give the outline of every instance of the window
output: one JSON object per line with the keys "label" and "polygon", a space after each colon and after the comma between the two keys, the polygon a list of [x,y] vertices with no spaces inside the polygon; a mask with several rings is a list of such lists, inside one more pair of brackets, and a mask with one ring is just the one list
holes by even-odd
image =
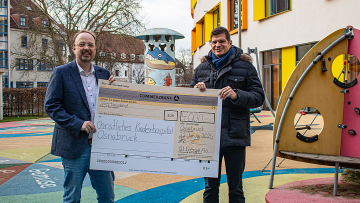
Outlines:
{"label": "window", "polygon": [[116,58],[116,53],[114,52],[110,52],[112,53],[109,53],[111,58],[114,59]]}
{"label": "window", "polygon": [[21,47],[23,48],[27,48],[27,36],[21,36]]}
{"label": "window", "polygon": [[8,72],[4,72],[2,76],[3,84],[3,88],[9,87],[9,77]]}
{"label": "window", "polygon": [[47,24],[47,20],[41,20],[41,26],[42,28],[46,28],[48,25]]}
{"label": "window", "polygon": [[[0,0],[0,7],[7,7],[7,1],[9,0]],[[11,5],[10,6],[11,8]]]}
{"label": "window", "polygon": [[288,10],[290,10],[290,0],[265,0],[265,15],[266,17],[269,16],[282,12]]}
{"label": "window", "polygon": [[29,59],[16,59],[15,62],[16,70],[33,70],[33,60]]}
{"label": "window", "polygon": [[1,16],[0,19],[0,24],[7,25],[7,17],[3,16]]}
{"label": "window", "polygon": [[58,40],[58,44],[59,50],[61,53],[62,57],[65,57],[66,55],[66,46],[65,42],[60,40],[59,42]]}
{"label": "window", "polygon": [[8,68],[8,52],[6,51],[0,51],[0,68]]}
{"label": "window", "polygon": [[27,24],[26,19],[26,17],[21,16],[20,19],[20,26],[25,27],[26,27],[26,22]]}
{"label": "window", "polygon": [[219,8],[217,8],[213,13],[213,28],[215,28],[219,26],[220,26],[220,17]]}
{"label": "window", "polygon": [[131,54],[130,57],[131,60],[135,60],[135,54]]}
{"label": "window", "polygon": [[0,50],[7,50],[8,48],[8,33],[7,26],[8,28],[7,23],[7,17],[1,16],[0,17]]}
{"label": "window", "polygon": [[229,11],[230,17],[229,21],[230,21],[229,29],[230,31],[235,29],[238,28],[238,11],[239,9],[238,4],[238,0],[229,0]]}
{"label": "window", "polygon": [[7,42],[7,34],[8,30],[7,21],[7,17],[1,16],[0,17],[0,33],[1,33],[0,37],[0,41],[4,41]]}
{"label": "window", "polygon": [[48,40],[43,38],[42,41],[42,47],[43,49],[47,49],[48,47]]}
{"label": "window", "polygon": [[144,61],[144,55],[138,55],[138,57],[140,61]]}
{"label": "window", "polygon": [[8,11],[7,13],[8,9],[6,7],[2,7],[1,9],[0,7],[0,15],[8,16],[6,15],[8,15]]}
{"label": "window", "polygon": [[49,82],[37,82],[37,87],[47,87],[48,83]]}
{"label": "window", "polygon": [[53,69],[53,65],[49,63],[39,60],[37,60],[37,70],[40,71],[52,71]]}
{"label": "window", "polygon": [[[200,47],[210,40],[211,35],[211,31],[216,27],[220,26],[220,11],[221,3],[218,3],[208,11],[205,11],[206,13],[196,24],[195,28],[191,31],[191,45],[193,53],[195,51],[197,47]],[[171,51],[175,51],[175,49],[174,45],[170,45]]]}
{"label": "window", "polygon": [[202,45],[205,44],[205,21],[202,21],[201,24],[202,29],[200,30],[202,30],[201,35],[202,33],[202,42],[201,40]]}
{"label": "window", "polygon": [[7,34],[0,34],[0,50],[7,50],[8,46],[7,48],[8,44],[7,39]]}
{"label": "window", "polygon": [[100,52],[99,55],[101,57],[105,57],[105,53],[104,52]]}
{"label": "window", "polygon": [[33,82],[16,82],[16,88],[32,88],[33,86]]}
{"label": "window", "polygon": [[7,24],[0,24],[0,32],[3,33],[7,33]]}
{"label": "window", "polygon": [[126,60],[126,54],[124,53],[121,54],[121,59],[124,60]]}
{"label": "window", "polygon": [[[268,52],[263,52],[263,64],[264,82],[263,82],[267,98],[269,98],[272,109],[276,109],[278,102],[279,102],[282,91],[282,87],[281,60],[281,50],[277,49],[278,50],[266,51]],[[265,106],[268,108],[266,105]]]}
{"label": "window", "polygon": [[309,43],[311,44],[307,44],[296,46],[296,65],[298,64],[303,57],[316,43]]}
{"label": "window", "polygon": [[122,63],[114,69],[115,77],[122,78],[128,78],[128,69],[131,67],[126,63]]}

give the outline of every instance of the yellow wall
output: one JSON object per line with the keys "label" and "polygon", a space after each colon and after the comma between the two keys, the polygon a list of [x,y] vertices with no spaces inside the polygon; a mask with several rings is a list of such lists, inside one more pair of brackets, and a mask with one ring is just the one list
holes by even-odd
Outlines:
{"label": "yellow wall", "polygon": [[[266,12],[265,8],[266,0],[253,0],[253,5],[254,21],[257,21],[268,17],[270,16],[266,16]],[[290,0],[290,3],[289,10],[292,10],[292,0]],[[271,16],[277,15],[284,12],[287,12],[288,10],[281,12],[273,15]],[[269,4],[269,0],[267,3]],[[269,5],[266,6],[269,7]]]}
{"label": "yellow wall", "polygon": [[[340,74],[343,69],[344,65],[344,55],[340,55],[338,56],[334,59],[334,60],[332,64],[332,73],[334,77],[338,78]],[[343,82],[344,80],[343,81],[344,77],[344,74],[341,74],[340,79],[339,77],[339,81]]]}
{"label": "yellow wall", "polygon": [[[282,88],[283,90],[291,74],[295,68],[296,64],[296,47],[295,46],[291,47],[282,48],[282,75]],[[332,64],[332,73],[334,77],[338,78],[344,66],[344,55],[338,55],[334,60]],[[344,80],[343,74],[342,73],[339,79],[339,81],[343,82]]]}
{"label": "yellow wall", "polygon": [[248,0],[242,0],[242,23],[241,30],[246,30],[248,27]]}
{"label": "yellow wall", "polygon": [[214,22],[213,21],[213,13],[211,12],[205,14],[205,42],[210,40],[211,30],[212,32]]}
{"label": "yellow wall", "polygon": [[281,55],[282,63],[282,90],[283,90],[286,84],[286,83],[296,66],[296,50],[295,46],[292,47],[282,48],[282,57]]}
{"label": "yellow wall", "polygon": [[196,42],[196,28],[194,28],[191,32],[191,52],[197,51],[195,50],[197,49]]}
{"label": "yellow wall", "polygon": [[200,22],[196,23],[196,47],[200,47],[202,44],[202,34],[203,30],[202,25],[202,21],[198,21]]}
{"label": "yellow wall", "polygon": [[[196,24],[196,26],[192,31],[192,52],[194,52],[197,48],[198,47],[202,46],[206,41],[210,41],[211,31],[213,30],[214,26],[214,14],[213,12],[217,9],[219,9],[219,15],[221,15],[220,13],[221,7],[220,3],[215,6],[209,11],[205,14],[203,18],[199,20]],[[221,23],[221,18],[220,21]],[[205,35],[205,40],[204,38]]]}
{"label": "yellow wall", "polygon": [[253,5],[254,21],[260,20],[264,18],[265,18],[265,0],[253,0]]}
{"label": "yellow wall", "polygon": [[191,8],[194,8],[196,3],[197,3],[197,0],[191,0]]}

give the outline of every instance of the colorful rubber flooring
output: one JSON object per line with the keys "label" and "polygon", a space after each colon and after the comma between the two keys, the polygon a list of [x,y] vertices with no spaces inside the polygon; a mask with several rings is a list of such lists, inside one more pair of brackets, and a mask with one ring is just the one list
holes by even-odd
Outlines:
{"label": "colorful rubber flooring", "polygon": [[[63,173],[61,161],[58,157],[49,154],[54,123],[52,120],[36,120],[16,122],[0,123],[0,203],[7,203],[62,202],[62,193]],[[131,173],[127,172],[115,172],[115,188],[116,202],[120,203],[127,202],[131,203],[152,202],[187,203],[202,202],[202,194],[204,187],[204,179],[197,177]],[[260,173],[260,167],[264,166],[267,162],[261,161],[257,167],[259,170],[247,170],[244,173],[244,189],[247,202],[254,202],[258,203],[265,202],[265,196],[268,191],[269,170]],[[276,170],[274,187],[290,182],[316,178],[333,177],[334,168],[322,168],[318,165],[321,168],[284,169]],[[252,135],[254,138],[252,142],[256,141],[256,137],[266,136],[271,140],[273,119],[270,113],[265,111],[257,115],[262,123],[258,123],[253,117]],[[95,192],[92,188],[88,177],[86,177],[83,185],[81,202],[89,203],[96,202],[96,196]],[[222,175],[220,191],[220,202],[228,202],[227,193],[226,175]],[[255,168],[251,166],[258,161],[253,160],[252,149],[248,148],[247,159],[251,159],[247,163],[250,169]],[[271,147],[266,147],[267,152],[263,152],[271,157],[272,150]],[[293,163],[289,161],[285,161],[288,165]],[[267,146],[271,146],[270,142]],[[267,160],[266,156],[263,160]]]}

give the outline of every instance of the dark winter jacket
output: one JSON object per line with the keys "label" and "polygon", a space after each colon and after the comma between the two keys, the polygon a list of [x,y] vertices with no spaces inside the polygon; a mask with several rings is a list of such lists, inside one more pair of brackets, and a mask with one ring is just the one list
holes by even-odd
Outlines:
{"label": "dark winter jacket", "polygon": [[212,60],[212,51],[206,56],[203,61],[195,70],[194,76],[190,86],[193,87],[199,82],[204,82],[207,88],[216,89],[221,89],[229,85],[238,95],[238,100],[233,100],[230,98],[223,99],[222,110],[221,135],[221,148],[232,146],[250,146],[250,117],[249,108],[253,108],[261,106],[264,101],[264,94],[262,86],[257,75],[257,71],[251,62],[251,57],[245,53],[244,55],[242,50],[232,45],[233,52],[225,66],[218,71],[211,62]]}

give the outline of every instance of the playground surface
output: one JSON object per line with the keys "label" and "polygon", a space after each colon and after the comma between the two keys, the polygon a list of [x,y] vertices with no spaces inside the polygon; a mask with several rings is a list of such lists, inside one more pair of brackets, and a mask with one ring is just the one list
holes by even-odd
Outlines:
{"label": "playground surface", "polygon": [[[24,202],[28,203],[39,202],[49,203],[62,202],[63,190],[62,186],[64,175],[60,158],[49,154],[50,150],[54,121],[48,119],[38,120],[0,123],[0,203]],[[130,202],[162,202],[187,203],[202,202],[202,195],[204,187],[204,179],[200,177],[121,172],[115,171],[115,199],[117,203]],[[246,203],[260,203],[265,202],[265,196],[269,191],[268,187],[271,164],[262,173],[262,170],[271,158],[273,149],[272,134],[274,119],[269,111],[263,111],[255,115],[260,119],[261,123],[251,116],[252,146],[247,147],[246,166],[243,178]],[[297,181],[318,178],[325,178],[334,177],[334,168],[289,160],[285,160],[275,171],[274,187]],[[91,203],[96,201],[96,194],[91,186],[89,178],[85,178],[82,191],[82,202]],[[226,177],[224,173],[221,180],[220,195],[220,202],[228,202]],[[278,158],[275,162],[279,163],[282,159]]]}

